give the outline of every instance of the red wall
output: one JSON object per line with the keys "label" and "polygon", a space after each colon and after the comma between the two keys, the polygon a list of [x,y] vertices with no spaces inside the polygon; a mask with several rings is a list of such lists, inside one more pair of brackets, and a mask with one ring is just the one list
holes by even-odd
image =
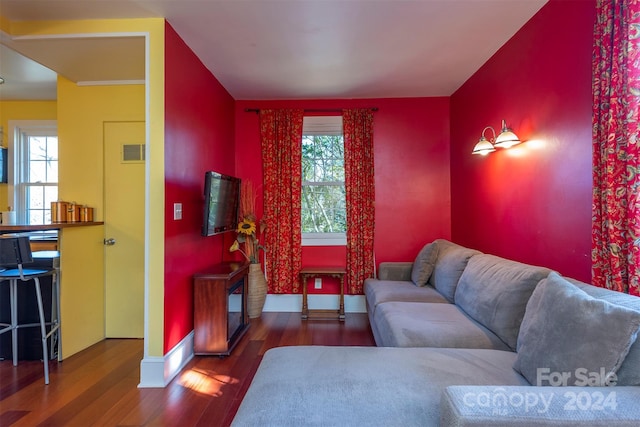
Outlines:
{"label": "red wall", "polygon": [[[221,173],[235,175],[234,100],[167,23],[165,38],[165,273],[164,353],[168,352],[193,330],[192,274],[221,261],[223,254],[223,236],[202,237],[199,232],[202,219],[204,175],[206,170],[215,170]],[[173,220],[173,203],[183,203],[183,219],[178,221]]]}
{"label": "red wall", "polygon": [[[374,150],[376,197],[375,253],[377,263],[385,261],[413,260],[420,249],[424,244],[437,238],[450,238],[451,222],[450,213],[449,150],[449,98],[402,98],[398,99],[260,101],[236,101],[236,171],[241,178],[251,180],[257,185],[262,185],[262,168],[258,114],[243,111],[247,108],[295,108],[318,109],[378,107],[378,111],[374,113]],[[304,265],[345,265],[346,257],[345,247],[304,247],[302,260]],[[335,288],[330,285],[324,288],[323,292],[335,292]],[[262,198],[258,202],[258,214],[262,215]]]}
{"label": "red wall", "polygon": [[[591,64],[595,0],[551,0],[507,43],[451,97],[451,150],[452,236],[454,241],[473,248],[524,262],[547,266],[569,276],[590,282],[591,196]],[[508,150],[494,152],[485,157],[470,154],[483,128],[489,124],[499,131],[501,119],[505,119],[521,139],[530,141]]]}
{"label": "red wall", "polygon": [[[227,249],[234,237],[232,233],[210,237],[200,237],[204,171],[213,170],[251,180],[258,186],[262,184],[262,167],[257,114],[245,112],[245,108],[333,108],[378,107],[374,120],[376,183],[376,262],[412,260],[424,244],[437,238],[446,238],[476,249],[525,262],[547,266],[579,279],[590,281],[591,157],[591,55],[595,0],[552,0],[450,98],[417,98],[345,100],[235,101],[167,23],[165,43],[165,354],[193,329],[192,274],[222,260],[233,259]],[[483,157],[469,154],[486,125],[498,128],[503,117],[527,143]],[[306,247],[303,252],[303,265],[345,265],[344,247]],[[173,221],[173,203],[183,203],[183,221]],[[258,201],[258,216],[262,213],[262,197]],[[330,283],[323,291],[336,293]]]}

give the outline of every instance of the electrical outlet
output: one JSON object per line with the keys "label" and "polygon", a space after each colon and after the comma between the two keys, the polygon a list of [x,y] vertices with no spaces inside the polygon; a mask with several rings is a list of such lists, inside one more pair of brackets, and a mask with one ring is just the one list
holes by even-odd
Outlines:
{"label": "electrical outlet", "polygon": [[315,278],[314,287],[316,289],[322,289],[322,278]]}
{"label": "electrical outlet", "polygon": [[174,220],[181,220],[182,218],[182,203],[174,203]]}

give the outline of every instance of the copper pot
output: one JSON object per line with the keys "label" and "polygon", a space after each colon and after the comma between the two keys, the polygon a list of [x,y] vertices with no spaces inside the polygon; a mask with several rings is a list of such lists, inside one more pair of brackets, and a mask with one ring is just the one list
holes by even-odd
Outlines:
{"label": "copper pot", "polygon": [[68,213],[69,207],[67,202],[59,201],[51,202],[51,219],[53,223],[68,222]]}
{"label": "copper pot", "polygon": [[83,206],[79,208],[80,212],[80,222],[92,222],[93,220],[93,207]]}
{"label": "copper pot", "polygon": [[67,222],[80,222],[80,208],[77,204],[73,203],[69,203],[68,206],[68,211]]}

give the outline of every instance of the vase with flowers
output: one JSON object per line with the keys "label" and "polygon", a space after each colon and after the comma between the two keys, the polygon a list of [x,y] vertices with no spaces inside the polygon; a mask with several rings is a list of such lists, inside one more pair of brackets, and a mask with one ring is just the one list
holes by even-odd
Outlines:
{"label": "vase with flowers", "polygon": [[261,316],[267,293],[267,284],[262,269],[259,256],[261,251],[266,251],[265,247],[259,243],[259,237],[264,235],[266,228],[266,222],[263,220],[258,222],[255,213],[255,192],[252,184],[248,181],[242,181],[240,195],[240,221],[237,228],[237,238],[229,249],[232,252],[239,251],[249,263],[247,311],[250,318],[256,318]]}

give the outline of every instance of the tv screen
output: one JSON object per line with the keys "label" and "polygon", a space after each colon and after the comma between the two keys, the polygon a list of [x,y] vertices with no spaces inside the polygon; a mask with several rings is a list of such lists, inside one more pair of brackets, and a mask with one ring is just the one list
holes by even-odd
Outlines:
{"label": "tv screen", "polygon": [[237,227],[238,219],[239,196],[240,190],[240,179],[211,171],[205,172],[204,194],[205,198],[202,229],[202,236],[209,236],[228,231],[233,230]]}
{"label": "tv screen", "polygon": [[0,183],[7,183],[8,181],[7,167],[8,165],[8,155],[7,148],[0,148]]}

